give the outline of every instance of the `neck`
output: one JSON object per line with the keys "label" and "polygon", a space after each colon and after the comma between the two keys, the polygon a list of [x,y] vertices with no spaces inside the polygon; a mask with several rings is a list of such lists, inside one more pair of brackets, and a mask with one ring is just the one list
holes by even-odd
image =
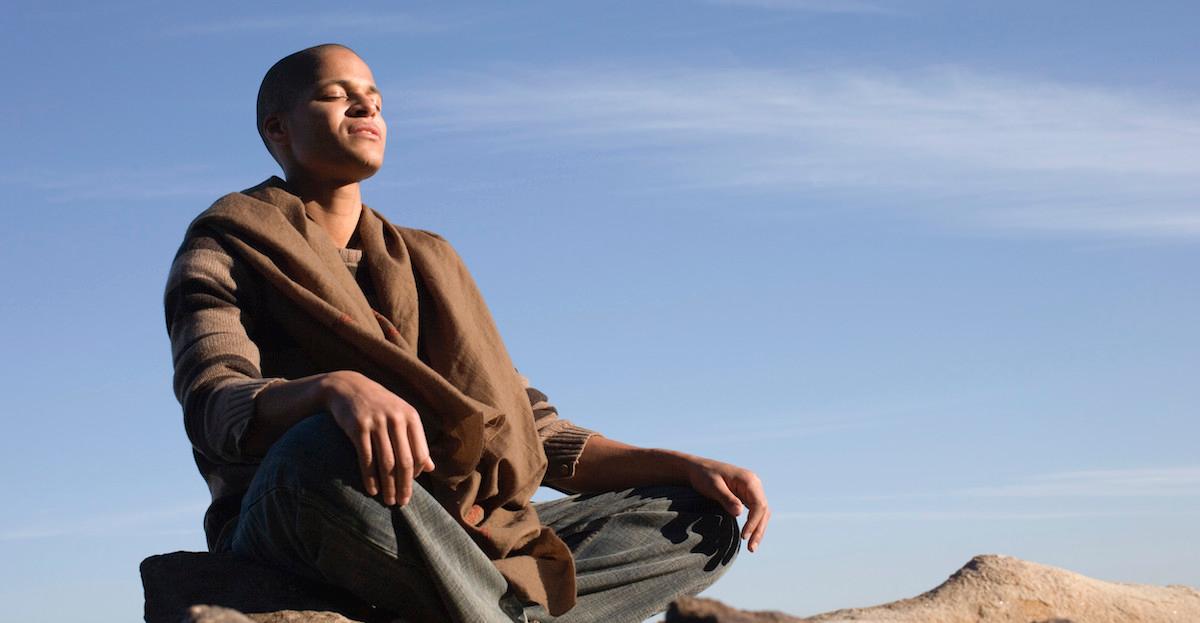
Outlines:
{"label": "neck", "polygon": [[362,208],[360,183],[315,182],[301,178],[288,178],[287,183],[288,189],[302,200],[310,217],[325,229],[337,247],[342,248],[346,247],[356,230]]}

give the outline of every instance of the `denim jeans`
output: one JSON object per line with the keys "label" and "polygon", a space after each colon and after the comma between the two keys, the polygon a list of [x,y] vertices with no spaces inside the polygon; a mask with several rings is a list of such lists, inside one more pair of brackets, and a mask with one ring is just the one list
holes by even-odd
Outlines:
{"label": "denim jeans", "polygon": [[408,505],[391,509],[364,493],[354,447],[329,415],[320,413],[293,426],[267,453],[243,501],[240,517],[229,546],[235,553],[280,567],[300,575],[342,587],[368,603],[395,614],[405,621],[513,622],[637,622],[664,610],[675,597],[697,594],[724,573],[739,550],[738,522],[716,504],[687,487],[657,486],[572,496],[535,505],[540,521],[554,530],[572,550],[576,565],[577,604],[569,612],[553,618],[540,605],[521,602],[508,589],[507,582],[466,533],[418,482]]}

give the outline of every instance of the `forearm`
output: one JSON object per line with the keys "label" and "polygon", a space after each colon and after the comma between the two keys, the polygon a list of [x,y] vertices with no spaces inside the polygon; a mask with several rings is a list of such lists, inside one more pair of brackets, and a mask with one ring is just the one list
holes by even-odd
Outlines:
{"label": "forearm", "polygon": [[589,437],[580,455],[572,477],[553,481],[553,485],[570,491],[583,492],[611,491],[647,485],[688,484],[687,470],[694,457],[677,451],[637,447],[600,436]]}
{"label": "forearm", "polygon": [[602,437],[589,438],[579,458],[574,475],[570,478],[552,482],[553,486],[569,491],[582,492],[614,491],[648,485],[684,485],[717,502],[733,517],[740,516],[744,506],[749,512],[741,531],[741,538],[748,539],[748,550],[756,551],[765,532],[770,512],[760,478],[750,470],[714,460],[669,450],[640,448]]}
{"label": "forearm", "polygon": [[255,410],[242,441],[243,452],[250,456],[263,456],[274,442],[280,438],[292,425],[326,408],[331,384],[338,372],[319,374],[272,384],[263,389],[255,398]]}

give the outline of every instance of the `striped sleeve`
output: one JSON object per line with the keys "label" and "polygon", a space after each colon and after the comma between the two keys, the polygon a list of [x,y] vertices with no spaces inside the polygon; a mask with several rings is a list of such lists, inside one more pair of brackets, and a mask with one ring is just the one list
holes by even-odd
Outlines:
{"label": "striped sleeve", "polygon": [[575,467],[588,439],[593,436],[603,436],[598,432],[578,426],[567,420],[559,417],[556,407],[548,402],[548,397],[538,389],[530,386],[529,379],[518,373],[532,407],[536,429],[548,461],[546,473],[542,484],[549,486],[555,481],[572,477],[575,472]]}
{"label": "striped sleeve", "polygon": [[254,399],[266,386],[285,379],[261,377],[259,349],[249,336],[253,333],[251,309],[248,304],[249,274],[212,236],[196,235],[186,240],[176,256],[169,272],[164,295],[165,320],[170,340],[174,368],[173,389],[182,407],[186,432],[193,446],[208,459],[218,463],[247,462],[241,447],[242,438],[254,413]]}

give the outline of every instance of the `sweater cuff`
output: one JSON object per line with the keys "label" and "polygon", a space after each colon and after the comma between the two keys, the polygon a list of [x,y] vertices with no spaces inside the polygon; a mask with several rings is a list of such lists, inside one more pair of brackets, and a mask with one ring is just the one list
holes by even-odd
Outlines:
{"label": "sweater cuff", "polygon": [[222,450],[222,458],[234,462],[247,462],[243,449],[243,439],[249,424],[255,413],[255,400],[258,394],[268,386],[287,379],[270,377],[246,379],[222,387],[218,403],[218,412],[223,414],[223,429],[218,447]]}
{"label": "sweater cuff", "polygon": [[574,476],[577,462],[589,438],[593,436],[603,436],[599,433],[573,424],[565,420],[560,420],[554,423],[557,429],[543,441],[543,446],[548,462],[546,474],[542,483],[548,483]]}

